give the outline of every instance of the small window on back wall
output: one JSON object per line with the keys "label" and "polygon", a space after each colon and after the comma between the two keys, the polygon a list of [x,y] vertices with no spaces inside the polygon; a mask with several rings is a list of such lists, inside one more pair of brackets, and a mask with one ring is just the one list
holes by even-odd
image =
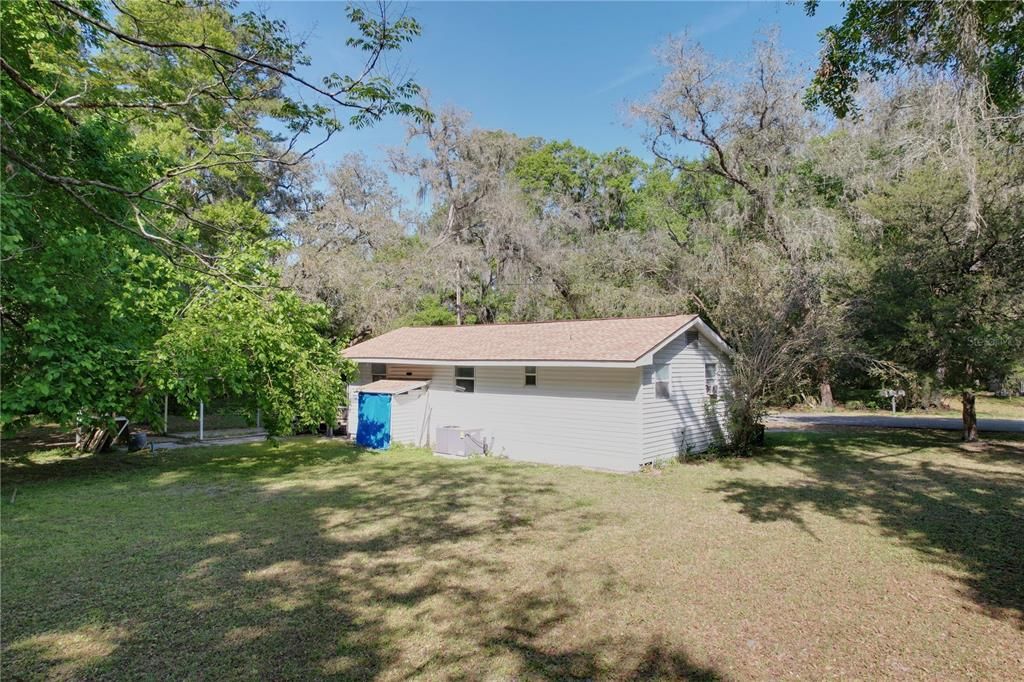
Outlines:
{"label": "small window on back wall", "polygon": [[654,369],[655,398],[669,398],[671,393],[670,386],[670,364],[666,364],[656,365]]}
{"label": "small window on back wall", "polygon": [[387,371],[385,363],[371,363],[371,381],[385,380]]}
{"label": "small window on back wall", "polygon": [[455,374],[456,392],[474,392],[475,386],[475,369],[472,367],[455,367]]}
{"label": "small window on back wall", "polygon": [[537,386],[537,368],[534,366],[525,366],[525,386]]}
{"label": "small window on back wall", "polygon": [[717,363],[706,363],[705,369],[706,394],[710,396],[718,396],[718,391],[717,368]]}
{"label": "small window on back wall", "polygon": [[685,334],[685,343],[686,347],[699,347],[699,332],[694,329],[692,330],[688,330]]}

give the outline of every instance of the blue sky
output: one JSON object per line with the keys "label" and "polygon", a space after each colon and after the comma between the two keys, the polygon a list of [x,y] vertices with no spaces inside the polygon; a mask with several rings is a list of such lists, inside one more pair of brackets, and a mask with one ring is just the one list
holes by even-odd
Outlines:
{"label": "blue sky", "polygon": [[[687,32],[718,58],[742,60],[758,32],[777,25],[783,45],[810,76],[818,51],[817,32],[841,19],[843,11],[840,4],[823,2],[816,17],[805,16],[802,2],[739,2],[518,2],[409,2],[406,11],[420,21],[424,34],[392,60],[388,67],[408,73],[430,93],[433,105],[452,105],[470,112],[476,127],[501,128],[521,135],[570,140],[598,152],[626,147],[646,158],[640,130],[627,125],[627,103],[641,99],[656,88],[661,74],[652,51],[670,35]],[[359,65],[358,56],[343,43],[351,33],[342,2],[276,2],[262,3],[270,15],[286,21],[293,36],[306,38],[312,63],[306,73],[318,76],[331,71],[353,73]],[[331,163],[347,152],[360,151],[372,159],[383,157],[383,148],[404,144],[404,128],[400,120],[388,120],[367,130],[345,130],[316,154],[320,161]]]}

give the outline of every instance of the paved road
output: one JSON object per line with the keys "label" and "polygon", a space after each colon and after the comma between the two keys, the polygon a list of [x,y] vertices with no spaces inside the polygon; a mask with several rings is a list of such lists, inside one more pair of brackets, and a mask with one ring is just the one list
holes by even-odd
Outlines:
{"label": "paved road", "polygon": [[[771,430],[782,430],[802,425],[851,426],[858,427],[960,430],[963,422],[958,418],[931,416],[850,415],[835,414],[781,413],[766,418],[766,425]],[[978,422],[979,432],[1009,432],[1024,433],[1024,419],[999,419],[979,418]]]}

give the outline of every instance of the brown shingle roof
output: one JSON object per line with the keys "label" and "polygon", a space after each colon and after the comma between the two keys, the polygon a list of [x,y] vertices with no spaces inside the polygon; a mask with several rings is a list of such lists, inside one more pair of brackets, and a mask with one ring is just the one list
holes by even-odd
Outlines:
{"label": "brown shingle roof", "polygon": [[672,316],[504,324],[401,328],[347,348],[342,354],[349,359],[432,360],[449,362],[470,361],[556,361],[633,362],[693,320],[695,315],[676,315]]}

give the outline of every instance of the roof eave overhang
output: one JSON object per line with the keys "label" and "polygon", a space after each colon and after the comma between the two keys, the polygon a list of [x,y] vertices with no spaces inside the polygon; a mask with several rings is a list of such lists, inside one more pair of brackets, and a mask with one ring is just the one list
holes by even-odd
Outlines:
{"label": "roof eave overhang", "polygon": [[655,354],[679,336],[692,328],[696,328],[714,345],[727,355],[734,355],[734,350],[697,315],[670,334],[638,358],[631,360],[550,360],[528,359],[474,359],[470,358],[454,360],[419,358],[373,357],[346,357],[354,362],[365,363],[386,363],[416,365],[460,366],[542,366],[596,368],[634,368],[653,365]]}
{"label": "roof eave overhang", "polygon": [[418,365],[451,366],[532,366],[555,367],[610,368],[635,368],[647,363],[643,363],[640,359],[628,361],[563,360],[515,359],[486,360],[470,358],[455,360],[419,358],[375,357],[346,357],[356,363],[376,363]]}
{"label": "roof eave overhang", "polygon": [[[375,393],[387,395],[403,395],[408,393],[426,388],[431,384],[430,380],[423,380],[421,381],[407,381],[405,386],[397,387],[393,387],[389,390],[374,390],[374,384],[379,382],[373,382],[369,384],[356,387],[359,393]],[[403,381],[401,380],[383,380],[387,382]]]}

